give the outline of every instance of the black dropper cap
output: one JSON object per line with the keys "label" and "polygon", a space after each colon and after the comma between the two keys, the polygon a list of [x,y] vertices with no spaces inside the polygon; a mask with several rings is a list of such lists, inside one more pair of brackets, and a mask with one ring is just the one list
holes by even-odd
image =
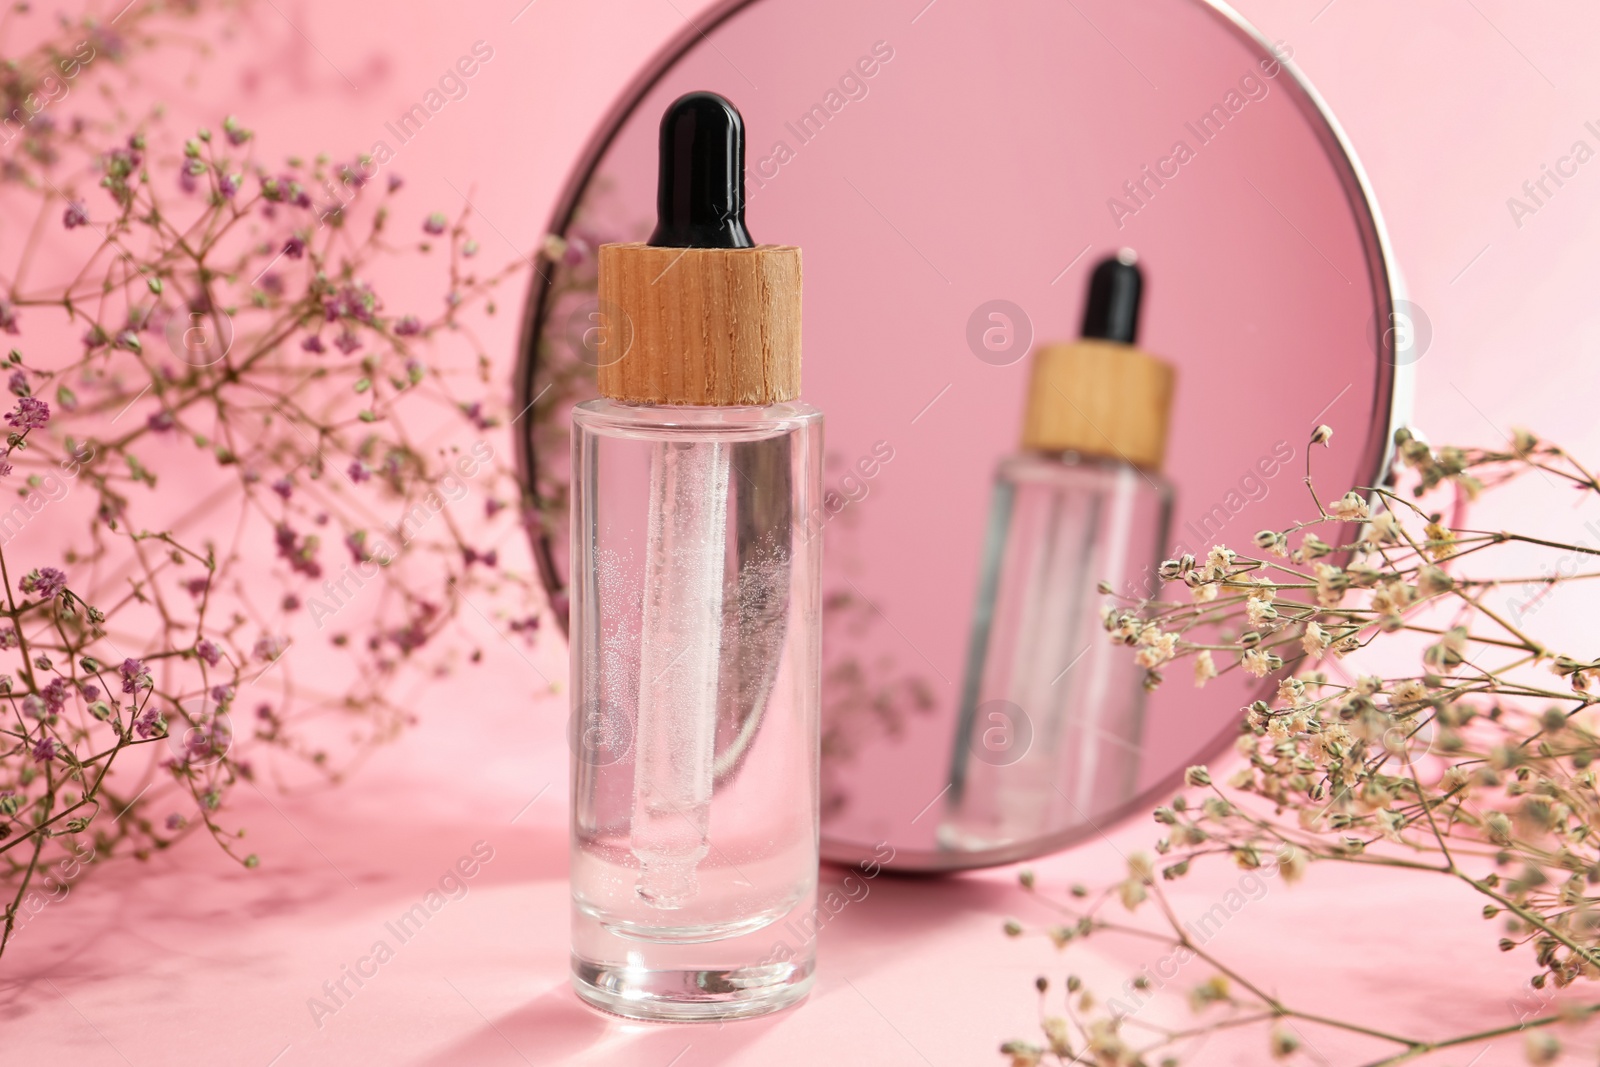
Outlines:
{"label": "black dropper cap", "polygon": [[716,93],[695,91],[678,98],[667,108],[660,125],[657,225],[648,242],[651,246],[697,248],[748,248],[754,245],[744,221],[744,131],[741,115],[729,101]]}
{"label": "black dropper cap", "polygon": [[1125,249],[1100,262],[1092,274],[1082,328],[1082,336],[1133,345],[1137,338],[1143,282],[1136,255],[1131,249]]}

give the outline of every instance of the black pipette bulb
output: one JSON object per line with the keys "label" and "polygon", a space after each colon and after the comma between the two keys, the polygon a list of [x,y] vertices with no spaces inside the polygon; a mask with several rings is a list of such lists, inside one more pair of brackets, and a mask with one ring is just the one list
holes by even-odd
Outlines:
{"label": "black pipette bulb", "polygon": [[1136,255],[1131,249],[1125,249],[1100,262],[1092,274],[1081,336],[1133,345],[1137,338],[1143,282]]}
{"label": "black pipette bulb", "polygon": [[652,246],[698,248],[748,248],[754,245],[744,221],[744,130],[741,115],[729,101],[716,93],[692,92],[677,99],[667,108],[660,126],[657,225],[648,242]]}

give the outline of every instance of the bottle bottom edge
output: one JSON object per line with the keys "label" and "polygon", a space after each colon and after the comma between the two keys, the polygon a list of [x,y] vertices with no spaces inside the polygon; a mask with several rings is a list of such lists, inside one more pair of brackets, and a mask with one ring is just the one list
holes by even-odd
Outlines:
{"label": "bottle bottom edge", "polygon": [[635,1019],[658,1021],[715,1021],[753,1017],[779,1011],[805,999],[814,981],[814,959],[808,956],[783,962],[732,968],[688,968],[654,969],[592,961],[574,953],[571,958],[571,981],[576,994],[588,1004],[612,1014]]}

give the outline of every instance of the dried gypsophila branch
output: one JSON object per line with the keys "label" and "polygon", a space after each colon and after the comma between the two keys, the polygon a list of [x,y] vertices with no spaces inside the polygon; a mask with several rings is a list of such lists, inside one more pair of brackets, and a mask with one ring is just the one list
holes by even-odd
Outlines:
{"label": "dried gypsophila branch", "polygon": [[[1103,929],[1155,938],[1202,959],[1213,974],[1190,994],[1195,1010],[1227,1005],[1194,1027],[1135,1043],[1126,1031],[1147,1026],[1118,1004],[1095,1020],[1053,1016],[1045,1025],[1048,1046],[1012,1041],[1003,1051],[1023,1065],[1076,1048],[1099,1063],[1133,1063],[1219,1029],[1296,1020],[1374,1037],[1400,1047],[1382,1063],[1408,1062],[1440,1049],[1524,1030],[1529,1060],[1550,1063],[1563,1048],[1548,1026],[1589,1020],[1600,1004],[1549,1001],[1515,1024],[1441,1040],[1409,1037],[1303,1011],[1267,995],[1193,940],[1166,903],[1158,881],[1183,878],[1197,859],[1228,855],[1249,872],[1268,866],[1294,880],[1316,861],[1346,862],[1451,878],[1485,897],[1484,918],[1504,921],[1500,950],[1533,949],[1532,990],[1560,989],[1600,976],[1600,898],[1589,890],[1600,880],[1600,845],[1593,830],[1600,802],[1593,765],[1600,750],[1589,687],[1600,662],[1543,644],[1525,633],[1515,612],[1486,605],[1486,595],[1507,586],[1543,588],[1600,577],[1600,565],[1537,575],[1481,575],[1497,546],[1533,546],[1577,560],[1600,556],[1600,550],[1534,535],[1451,525],[1388,486],[1360,488],[1327,505],[1315,493],[1308,456],[1307,475],[1318,517],[1255,536],[1257,558],[1216,546],[1203,562],[1187,557],[1162,564],[1162,578],[1188,587],[1188,603],[1137,603],[1105,612],[1110,639],[1132,646],[1155,688],[1166,665],[1190,657],[1197,686],[1228,670],[1280,677],[1273,697],[1243,708],[1238,752],[1248,761],[1222,789],[1203,767],[1191,768],[1186,783],[1203,795],[1181,794],[1153,814],[1169,833],[1155,844],[1159,860],[1135,856],[1128,877],[1050,933],[1059,946]],[[1600,481],[1568,453],[1519,430],[1507,449],[1438,449],[1403,429],[1396,436],[1397,457],[1413,474],[1415,499],[1449,486],[1467,499],[1529,471],[1581,493],[1600,495]],[[1423,635],[1418,672],[1384,677],[1346,674],[1339,662],[1349,655],[1405,634]],[[1169,929],[1158,931],[1101,920],[1098,906],[1115,897],[1131,910],[1153,899]],[[1274,1024],[1267,1038],[1273,1055],[1288,1056],[1299,1046],[1296,1031]],[[1311,442],[1327,444],[1333,431],[1319,426]]]}
{"label": "dried gypsophila branch", "polygon": [[[329,712],[358,729],[353,752],[394,736],[412,714],[388,695],[407,673],[432,674],[478,652],[436,640],[472,590],[527,592],[528,580],[502,568],[492,539],[516,535],[515,478],[487,441],[503,421],[482,398],[489,365],[465,312],[476,304],[493,313],[493,293],[521,264],[480,274],[466,216],[427,215],[419,252],[448,247],[448,291],[437,316],[388,315],[368,273],[406,250],[389,239],[389,202],[401,185],[370,157],[337,167],[325,159],[269,170],[254,160],[255,135],[233,118],[178,145],[154,111],[139,125],[63,118],[54,106],[33,113],[0,171],[0,193],[35,205],[27,241],[0,280],[0,331],[31,338],[6,359],[16,404],[0,477],[18,483],[19,505],[0,515],[0,572],[13,538],[44,510],[64,563],[29,573],[0,644],[19,653],[18,678],[0,677],[17,721],[0,753],[0,875],[11,894],[0,950],[37,910],[36,879],[70,883],[90,863],[118,852],[146,855],[201,827],[245,866],[258,862],[216,818],[230,787],[257,775],[233,734],[298,756],[332,779],[344,763],[314,721]],[[77,55],[76,79],[109,78],[135,47],[159,48],[164,24],[151,4],[127,15],[116,35],[94,23],[71,24],[0,74],[0,97],[26,104],[63,56]],[[284,655],[299,633],[347,651],[348,675],[311,688]],[[30,287],[42,254],[87,237],[93,246],[83,267],[65,283]],[[427,349],[459,337],[480,352],[467,375],[429,364]],[[256,603],[260,583],[246,581],[253,557],[275,557],[276,604]],[[121,751],[154,741],[162,754],[130,780]],[[161,484],[205,489],[200,505],[175,515]],[[229,719],[247,685],[260,695],[252,728]],[[189,796],[195,813],[153,821],[148,811]],[[83,330],[79,355],[58,358],[65,327]],[[120,662],[121,697],[100,676],[102,662]],[[538,616],[513,617],[509,627],[531,640]],[[483,507],[483,519],[463,520],[452,508],[461,500]],[[463,423],[478,439],[467,449],[450,442]],[[349,560],[343,566],[323,555],[330,536]],[[198,351],[187,343],[190,327],[203,333]]]}

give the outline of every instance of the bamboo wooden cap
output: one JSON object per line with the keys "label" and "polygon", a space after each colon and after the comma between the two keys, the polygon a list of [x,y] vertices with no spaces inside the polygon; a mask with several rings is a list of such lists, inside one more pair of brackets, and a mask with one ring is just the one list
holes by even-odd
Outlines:
{"label": "bamboo wooden cap", "polygon": [[599,251],[599,307],[611,326],[601,333],[598,348],[598,382],[602,395],[627,403],[673,405],[762,406],[798,399],[800,383],[801,257],[797,246],[762,246],[747,248],[680,248],[631,243],[602,245]]}
{"label": "bamboo wooden cap", "polygon": [[1083,339],[1070,343],[1048,345],[1036,350],[1024,421],[1023,448],[1040,451],[1073,451],[1090,455],[1122,459],[1146,470],[1159,470],[1163,462],[1176,373],[1169,364],[1127,344],[1095,339]]}

